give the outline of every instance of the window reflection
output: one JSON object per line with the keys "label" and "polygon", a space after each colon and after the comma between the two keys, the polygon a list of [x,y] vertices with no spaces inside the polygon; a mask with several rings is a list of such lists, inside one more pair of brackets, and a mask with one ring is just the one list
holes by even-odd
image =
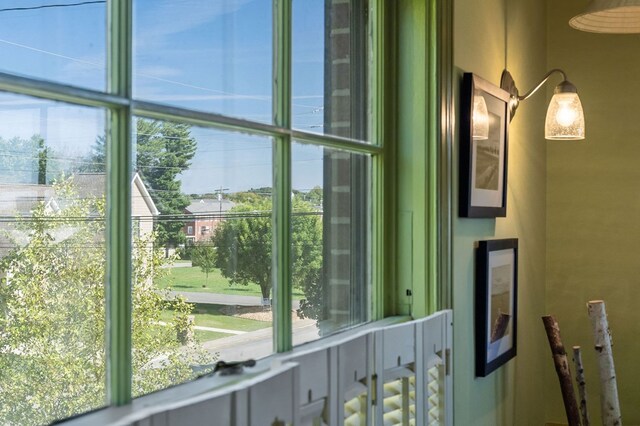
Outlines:
{"label": "window reflection", "polygon": [[367,37],[366,0],[326,0],[324,1],[293,1],[292,67],[292,119],[294,128],[311,132],[328,134],[366,141],[367,85]]}
{"label": "window reflection", "polygon": [[134,0],[134,96],[141,99],[192,109],[218,113],[268,123],[272,123],[272,2],[268,0]]}
{"label": "window reflection", "polygon": [[332,149],[298,144],[293,145],[293,195],[291,224],[292,228],[292,257],[293,309],[295,313],[293,324],[294,344],[299,344],[325,336],[369,320],[368,254],[369,234],[369,177],[369,161],[366,155],[348,153]]}
{"label": "window reflection", "polygon": [[38,425],[106,405],[105,371],[105,174],[92,172],[94,149],[101,147],[104,136],[105,115],[103,110],[80,107],[4,94],[0,98],[0,424]]}

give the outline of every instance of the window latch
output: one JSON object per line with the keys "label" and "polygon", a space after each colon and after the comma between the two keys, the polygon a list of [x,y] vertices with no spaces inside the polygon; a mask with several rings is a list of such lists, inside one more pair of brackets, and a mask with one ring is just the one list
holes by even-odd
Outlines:
{"label": "window latch", "polygon": [[238,375],[244,373],[244,367],[252,367],[256,365],[256,360],[252,359],[242,361],[234,362],[228,362],[221,360],[216,363],[213,372],[214,374],[217,373],[221,376],[232,375]]}

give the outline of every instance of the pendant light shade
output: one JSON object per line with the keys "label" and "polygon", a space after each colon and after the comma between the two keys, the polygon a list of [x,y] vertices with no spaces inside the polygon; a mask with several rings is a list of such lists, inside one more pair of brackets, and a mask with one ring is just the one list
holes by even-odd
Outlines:
{"label": "pendant light shade", "polygon": [[569,24],[573,28],[584,31],[598,33],[612,33],[621,34],[640,33],[640,0],[592,0],[585,12],[570,19]]}

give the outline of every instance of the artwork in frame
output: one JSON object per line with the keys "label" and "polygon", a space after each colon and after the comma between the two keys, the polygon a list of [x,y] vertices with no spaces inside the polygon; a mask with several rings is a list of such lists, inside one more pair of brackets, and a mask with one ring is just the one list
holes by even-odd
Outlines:
{"label": "artwork in frame", "polygon": [[476,268],[475,277],[476,285],[475,300],[476,376],[485,377],[511,359],[516,356],[517,340],[518,239],[501,239],[497,240],[480,241],[476,249]]}
{"label": "artwork in frame", "polygon": [[490,218],[506,216],[509,113],[509,94],[504,90],[471,73],[464,73],[462,84],[459,183],[459,217]]}

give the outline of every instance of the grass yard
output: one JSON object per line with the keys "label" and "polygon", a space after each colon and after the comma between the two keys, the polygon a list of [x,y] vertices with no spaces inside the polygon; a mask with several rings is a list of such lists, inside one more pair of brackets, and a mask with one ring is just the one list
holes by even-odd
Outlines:
{"label": "grass yard", "polygon": [[[157,281],[157,285],[162,289],[170,287],[173,291],[204,292],[223,294],[254,296],[261,297],[260,287],[256,284],[242,285],[230,285],[229,281],[221,275],[220,270],[216,269],[209,274],[208,280],[199,267],[176,267],[174,268],[167,268],[168,273]],[[294,300],[298,300],[304,297],[304,293],[294,288],[293,295]]]}
{"label": "grass yard", "polygon": [[[239,331],[253,331],[265,328],[272,327],[270,322],[247,319],[224,314],[221,310],[225,307],[221,305],[203,304],[194,304],[194,308],[192,312],[196,326],[200,326],[225,329]],[[220,338],[232,336],[232,334],[222,333],[206,330],[195,330],[196,335],[201,342],[219,339]],[[171,310],[164,310],[161,314],[160,320],[168,323],[172,323],[173,313]]]}
{"label": "grass yard", "polygon": [[202,343],[230,336],[229,334],[223,333],[214,332],[206,330],[195,330],[195,336],[198,342]]}

